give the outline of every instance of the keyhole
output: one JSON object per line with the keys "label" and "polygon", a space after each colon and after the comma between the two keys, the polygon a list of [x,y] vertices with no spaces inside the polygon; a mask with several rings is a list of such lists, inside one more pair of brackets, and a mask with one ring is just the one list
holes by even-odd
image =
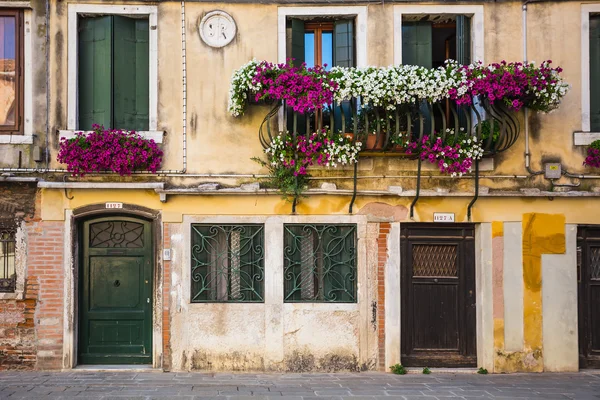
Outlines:
{"label": "keyhole", "polygon": [[119,280],[115,280],[114,285],[115,287],[119,287],[120,286],[120,282]]}

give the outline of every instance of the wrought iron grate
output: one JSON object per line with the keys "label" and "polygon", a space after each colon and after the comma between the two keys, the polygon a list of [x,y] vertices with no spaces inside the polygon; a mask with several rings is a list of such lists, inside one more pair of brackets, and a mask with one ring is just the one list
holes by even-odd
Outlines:
{"label": "wrought iron grate", "polygon": [[284,226],[284,302],[356,302],[356,277],[357,273],[356,258],[356,225],[315,225],[292,224]]}
{"label": "wrought iron grate", "polygon": [[438,244],[434,245],[428,244],[416,244],[412,246],[413,277],[457,277],[457,245],[446,245]]}
{"label": "wrought iron grate", "polygon": [[14,292],[16,287],[15,253],[16,241],[15,235],[17,230],[13,228],[2,227],[0,230],[0,255],[1,259],[0,272],[0,292]]}
{"label": "wrought iron grate", "polygon": [[139,223],[124,221],[107,221],[90,224],[90,247],[95,248],[144,248],[144,225]]}
{"label": "wrought iron grate", "polygon": [[590,252],[590,267],[591,279],[594,280],[600,280],[600,247],[591,247],[589,248]]}
{"label": "wrought iron grate", "polygon": [[191,302],[262,302],[264,290],[264,230],[262,225],[214,225],[192,224],[192,243],[191,256],[192,260],[191,277]]}

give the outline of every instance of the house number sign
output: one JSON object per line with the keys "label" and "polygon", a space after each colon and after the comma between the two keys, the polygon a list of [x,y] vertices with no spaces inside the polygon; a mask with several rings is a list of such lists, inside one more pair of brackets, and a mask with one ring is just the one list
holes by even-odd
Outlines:
{"label": "house number sign", "polygon": [[208,45],[215,48],[220,48],[225,46],[231,42],[235,36],[237,30],[235,22],[230,15],[222,11],[217,11],[208,12],[202,19],[199,26],[199,32],[202,40]]}
{"label": "house number sign", "polygon": [[108,202],[105,204],[105,208],[108,209],[122,209],[123,207],[123,203],[115,202]]}
{"label": "house number sign", "polygon": [[434,213],[434,222],[455,222],[455,214],[453,213],[443,213],[439,212],[441,213]]}

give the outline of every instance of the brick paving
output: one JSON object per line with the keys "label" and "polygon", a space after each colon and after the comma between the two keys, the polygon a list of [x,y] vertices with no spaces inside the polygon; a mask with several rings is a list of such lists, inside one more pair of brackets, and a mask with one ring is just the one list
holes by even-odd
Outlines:
{"label": "brick paving", "polygon": [[239,374],[217,373],[103,372],[17,372],[5,371],[0,373],[0,400],[22,399],[33,400],[39,399],[136,400],[357,400],[476,399],[600,399],[600,371],[595,371],[567,374],[521,374],[499,375],[455,374],[434,373],[430,375],[410,374],[402,376],[375,372],[358,373],[314,374]]}

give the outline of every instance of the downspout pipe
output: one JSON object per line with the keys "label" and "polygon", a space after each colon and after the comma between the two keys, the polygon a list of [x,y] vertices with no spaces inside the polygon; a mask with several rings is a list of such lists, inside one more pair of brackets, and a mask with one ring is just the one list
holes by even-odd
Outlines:
{"label": "downspout pipe", "polygon": [[45,171],[49,171],[49,167],[50,159],[49,154],[50,116],[50,64],[50,31],[50,0],[46,0],[45,5],[45,9],[46,15],[45,21],[46,25],[45,46],[46,56],[45,54],[46,66],[46,121],[45,144],[44,154],[45,156],[45,165],[46,163]]}

